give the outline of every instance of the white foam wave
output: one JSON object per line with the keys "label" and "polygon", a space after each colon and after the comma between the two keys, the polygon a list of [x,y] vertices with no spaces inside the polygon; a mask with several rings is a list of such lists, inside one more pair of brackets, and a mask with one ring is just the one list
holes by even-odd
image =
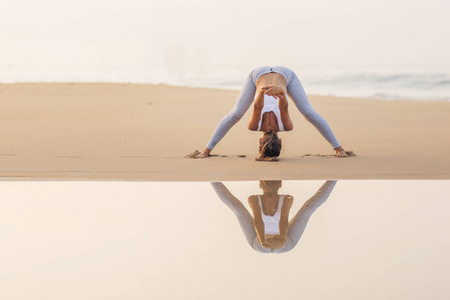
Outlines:
{"label": "white foam wave", "polygon": [[[212,68],[198,68],[169,70],[150,66],[134,66],[117,68],[105,66],[95,66],[91,65],[74,67],[42,68],[38,66],[24,68],[11,65],[0,66],[0,82],[4,83],[25,82],[118,82],[164,84],[178,85],[196,87],[205,87],[231,89],[240,89],[249,70],[230,67]],[[301,71],[299,76],[305,89],[308,94],[329,95],[343,97],[358,97],[375,99],[392,100],[400,99],[450,101],[450,72],[437,71],[419,72],[367,72],[358,70],[349,72],[336,70],[330,71],[318,69],[307,70],[298,67]]]}

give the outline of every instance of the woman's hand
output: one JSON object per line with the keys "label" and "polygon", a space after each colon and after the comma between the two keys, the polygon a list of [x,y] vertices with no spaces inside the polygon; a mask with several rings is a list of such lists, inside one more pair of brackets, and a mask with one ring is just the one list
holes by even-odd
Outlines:
{"label": "woman's hand", "polygon": [[280,241],[284,243],[287,241],[287,237],[286,235],[278,234],[272,237],[273,238],[268,239],[269,242]]}
{"label": "woman's hand", "polygon": [[271,245],[266,241],[264,236],[262,237],[261,237],[258,235],[257,237],[258,241],[260,244],[261,245],[264,247],[268,247]]}
{"label": "woman's hand", "polygon": [[273,97],[277,99],[284,98],[284,96],[286,93],[287,92],[285,87],[281,85],[273,84],[268,84],[263,86],[262,86],[260,90],[266,94]]}
{"label": "woman's hand", "polygon": [[336,151],[337,155],[337,157],[348,157],[348,155],[345,151],[341,146],[338,147],[334,149]]}
{"label": "woman's hand", "polygon": [[285,236],[280,235],[276,235],[266,240],[265,243],[269,245],[265,248],[275,249],[278,249],[282,247],[286,244],[287,240],[287,237]]}

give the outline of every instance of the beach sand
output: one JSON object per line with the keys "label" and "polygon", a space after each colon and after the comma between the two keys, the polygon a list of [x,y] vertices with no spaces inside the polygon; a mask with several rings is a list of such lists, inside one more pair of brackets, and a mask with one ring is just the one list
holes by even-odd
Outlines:
{"label": "beach sand", "polygon": [[202,159],[189,159],[184,156],[205,146],[217,124],[234,107],[239,91],[140,84],[84,83],[21,83],[0,85],[0,175],[3,180],[35,179],[94,180],[204,181],[227,180],[292,179],[450,179],[450,102],[426,101],[387,101],[310,95],[309,98],[314,108],[327,120],[344,148],[353,151],[358,156],[347,158],[325,157],[334,153],[331,147],[312,125],[305,120],[291,102],[290,114],[294,124],[293,132],[279,133],[284,145],[279,162],[255,162],[260,133],[247,130],[246,126],[251,114],[250,109],[238,124],[237,123],[211,153],[219,156]]}

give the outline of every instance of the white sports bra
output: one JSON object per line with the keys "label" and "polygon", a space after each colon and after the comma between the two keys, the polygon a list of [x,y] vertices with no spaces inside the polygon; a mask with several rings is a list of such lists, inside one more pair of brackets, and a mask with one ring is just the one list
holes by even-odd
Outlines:
{"label": "white sports bra", "polygon": [[262,131],[260,130],[262,122],[263,114],[267,112],[274,112],[275,116],[276,116],[279,129],[279,131],[284,131],[284,127],[282,122],[281,119],[280,110],[278,106],[278,99],[274,98],[273,96],[269,96],[265,94],[264,97],[264,106],[261,112],[261,116],[258,124],[258,128],[257,131]]}
{"label": "white sports bra", "polygon": [[259,195],[257,195],[261,209],[262,218],[265,226],[265,233],[268,234],[280,234],[279,229],[279,224],[281,216],[281,208],[283,204],[285,195],[280,195],[279,198],[277,210],[273,216],[267,215],[264,214],[262,207],[262,203],[261,199]]}

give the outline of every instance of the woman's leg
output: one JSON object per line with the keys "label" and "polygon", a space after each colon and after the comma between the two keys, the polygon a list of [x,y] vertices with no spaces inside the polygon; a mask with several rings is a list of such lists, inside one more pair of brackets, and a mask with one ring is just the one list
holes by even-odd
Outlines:
{"label": "woman's leg", "polygon": [[290,96],[298,109],[302,114],[321,134],[333,147],[334,149],[340,146],[340,145],[326,120],[315,111],[309,102],[305,92],[297,76],[293,72],[291,81],[287,84],[287,91]]}
{"label": "woman's leg", "polygon": [[253,218],[243,204],[235,197],[231,193],[221,182],[211,182],[212,186],[221,200],[231,209],[236,216],[243,232],[250,246],[253,247],[253,241],[257,234],[254,227],[254,220]]}
{"label": "woman's leg", "polygon": [[306,201],[297,214],[293,217],[289,223],[288,236],[293,242],[292,248],[297,244],[303,233],[312,214],[327,200],[335,186],[337,182],[336,180],[327,180],[321,187],[308,201]]}
{"label": "woman's leg", "polygon": [[248,109],[253,102],[256,90],[256,87],[252,77],[252,73],[250,73],[241,91],[236,104],[229,114],[226,115],[219,123],[206,146],[211,151],[217,144],[226,134],[242,117]]}

